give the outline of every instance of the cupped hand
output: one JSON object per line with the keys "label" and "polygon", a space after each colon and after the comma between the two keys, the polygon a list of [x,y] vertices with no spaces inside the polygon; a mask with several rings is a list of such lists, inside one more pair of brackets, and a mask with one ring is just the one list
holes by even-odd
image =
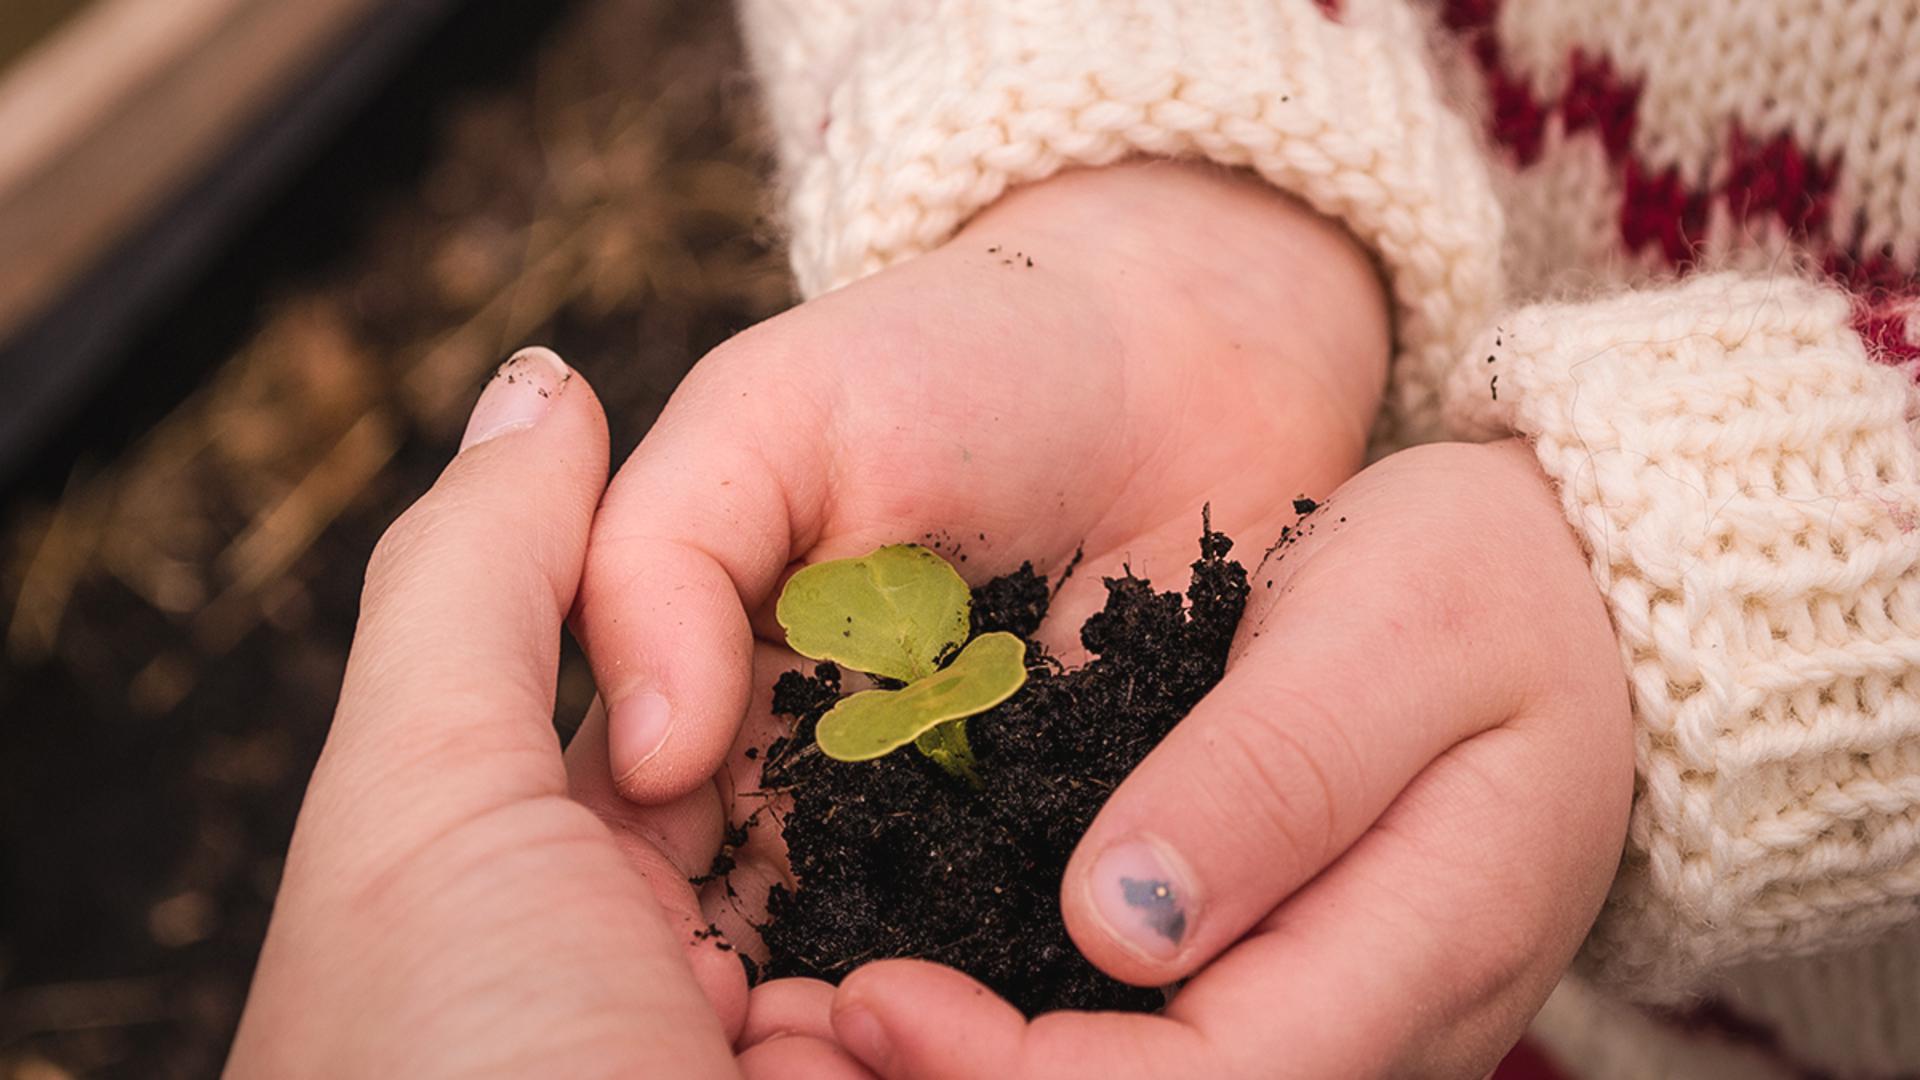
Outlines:
{"label": "cupped hand", "polygon": [[[759,750],[791,731],[792,721],[771,713],[772,684],[780,674],[803,666],[790,650],[757,644],[751,708],[719,775],[696,792],[664,804],[647,807],[627,800],[616,790],[608,764],[605,707],[596,701],[568,748],[567,761],[571,795],[607,823],[634,867],[652,883],[664,914],[738,1054],[737,1065],[748,1080],[873,1080],[872,1074],[837,1045],[829,1019],[833,987],[814,980],[780,978],[747,990],[741,955],[766,959],[757,926],[765,919],[768,890],[775,884],[793,885],[778,824],[784,798],[761,790]],[[725,861],[715,864],[724,844]]]}
{"label": "cupped hand", "polygon": [[[826,1031],[883,1078],[1035,1078],[1484,1076],[1513,1043],[1572,959],[1617,867],[1632,789],[1632,748],[1625,678],[1602,601],[1550,488],[1523,444],[1437,446],[1404,452],[1375,465],[1333,494],[1298,544],[1260,575],[1225,678],[1115,793],[1079,846],[1062,883],[1063,914],[1078,947],[1107,972],[1144,986],[1186,981],[1161,1016],[1053,1013],[1029,1022],[961,973],[918,961],[883,961],[854,972],[824,1006],[818,986],[791,995],[814,1035]],[[1125,879],[1165,889],[1157,905],[1130,902]],[[1169,902],[1184,916],[1176,933],[1162,916]]]}
{"label": "cupped hand", "polygon": [[[1058,656],[1077,656],[1077,627],[1102,600],[1099,578],[1126,565],[1164,587],[1183,585],[1207,503],[1217,528],[1255,544],[1291,520],[1294,495],[1328,491],[1358,469],[1384,380],[1388,340],[1385,296],[1372,264],[1344,231],[1256,181],[1207,166],[1153,161],[1066,174],[1011,193],[944,245],[744,332],[699,363],[609,489],[596,520],[575,624],[608,707],[575,744],[596,754],[622,797],[651,807],[630,828],[688,876],[703,873],[719,843],[724,798],[733,788],[722,761],[749,714],[755,678],[795,664],[770,616],[773,596],[792,567],[908,540],[940,545],[975,582],[1030,562],[1054,574],[1084,553],[1040,636]],[[731,1028],[745,1022],[745,985],[735,958],[703,946],[693,951],[695,969]],[[690,927],[705,921],[691,889],[669,874],[657,874],[662,901]]]}
{"label": "cupped hand", "polygon": [[605,422],[592,391],[548,352],[530,349],[503,367],[477,406],[463,448],[431,491],[387,531],[369,567],[359,623],[333,727],[302,807],[270,929],[227,1071],[229,1077],[656,1076],[724,1077],[735,1072],[728,1034],[692,976],[677,926],[668,923],[634,860],[661,862],[572,800],[551,721],[562,620],[572,604],[608,462]]}

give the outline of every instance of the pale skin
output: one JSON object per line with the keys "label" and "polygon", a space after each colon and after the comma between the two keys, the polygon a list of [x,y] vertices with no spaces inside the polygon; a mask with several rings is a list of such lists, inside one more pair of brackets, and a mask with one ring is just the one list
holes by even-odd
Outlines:
{"label": "pale skin", "polygon": [[[1633,781],[1625,682],[1603,606],[1550,487],[1522,445],[1427,447],[1360,469],[1390,350],[1386,299],[1373,266],[1345,232],[1251,180],[1203,168],[1150,162],[1061,176],[1008,195],[947,244],[743,333],[701,363],[605,493],[582,553],[543,564],[548,600],[512,614],[528,653],[510,690],[525,700],[551,693],[551,636],[568,599],[609,708],[591,715],[569,754],[567,787],[601,848],[625,854],[580,883],[631,937],[583,949],[572,978],[533,956],[476,951],[475,1001],[396,984],[394,1012],[422,993],[439,1013],[484,1010],[466,1029],[618,1073],[664,1054],[736,1052],[746,1074],[807,1077],[1480,1075],[1514,1040],[1576,951],[1617,864]],[[740,854],[736,899],[685,884],[719,849],[723,826],[762,805],[744,749],[773,737],[766,687],[798,660],[779,646],[770,603],[791,567],[928,536],[961,542],[974,582],[1030,561],[1053,572],[1086,551],[1040,636],[1071,659],[1075,630],[1123,562],[1167,588],[1183,583],[1204,503],[1250,562],[1293,518],[1298,494],[1328,497],[1313,534],[1262,570],[1225,679],[1114,796],[1084,839],[1062,883],[1062,910],[1078,947],[1111,975],[1148,986],[1188,980],[1163,1015],[1055,1014],[1030,1022],[956,972],[908,960],[869,964],[841,985],[773,982],[748,993],[736,958],[691,934],[712,918],[750,949],[752,905],[784,873],[778,839],[763,828]],[[400,850],[355,801],[324,797],[345,773],[332,743],[316,780],[236,1058],[345,1031],[335,1003],[365,1019],[364,985],[329,995],[328,963],[283,942],[346,940],[331,956],[409,955],[402,926],[335,899],[340,874],[300,873]],[[1130,840],[1169,867],[1184,919],[1177,941],[1128,923],[1103,853]],[[352,790],[370,799],[436,752],[366,701],[351,673],[334,735],[386,725],[398,748],[368,738]],[[611,995],[566,1015],[638,1009],[624,1036],[553,1047],[553,1014],[508,992],[523,977]],[[389,642],[370,618],[356,643],[355,664],[400,673],[439,630]],[[581,438],[572,468],[605,445],[551,425],[590,395],[569,390],[540,424],[497,440]],[[434,1061],[435,1028],[427,1024],[363,1043]],[[367,608],[417,578],[374,573]],[[560,771],[554,753],[542,770],[544,800]],[[586,530],[589,501],[565,517]]]}
{"label": "pale skin", "polygon": [[559,631],[577,588],[593,511],[605,482],[607,427],[585,381],[530,383],[520,371],[510,399],[536,388],[553,394],[537,422],[466,448],[431,491],[388,530],[369,567],[359,624],[333,727],[303,804],[272,923],[227,1071],[233,1077],[557,1075],[591,1077],[633,1075],[636,1062],[653,1062],[668,1075],[722,1076],[732,1067],[728,1033],[694,983],[682,943],[646,884],[644,858],[568,795],[568,777],[551,728]]}

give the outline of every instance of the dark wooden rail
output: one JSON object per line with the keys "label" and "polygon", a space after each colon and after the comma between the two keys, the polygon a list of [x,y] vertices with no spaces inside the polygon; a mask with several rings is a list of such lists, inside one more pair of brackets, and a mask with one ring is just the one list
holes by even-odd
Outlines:
{"label": "dark wooden rail", "polygon": [[61,418],[76,398],[101,377],[114,350],[141,319],[163,305],[239,221],[272,191],[454,5],[454,0],[95,0],[0,74],[0,470]]}

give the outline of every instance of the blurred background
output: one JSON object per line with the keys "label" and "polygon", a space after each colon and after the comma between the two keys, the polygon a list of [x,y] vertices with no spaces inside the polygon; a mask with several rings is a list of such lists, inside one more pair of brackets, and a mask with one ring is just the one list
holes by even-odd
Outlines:
{"label": "blurred background", "polygon": [[[790,283],[768,237],[766,172],[728,5],[720,0],[0,0],[0,1078],[199,1077],[217,1073],[242,1003],[303,786],[325,732],[347,651],[364,560],[386,523],[426,488],[455,447],[467,412],[490,368],[520,343],[548,342],[587,375],[609,408],[617,461],[632,448],[684,370],[707,348],[789,303]],[[568,651],[556,722],[572,724],[592,693],[585,665]]]}

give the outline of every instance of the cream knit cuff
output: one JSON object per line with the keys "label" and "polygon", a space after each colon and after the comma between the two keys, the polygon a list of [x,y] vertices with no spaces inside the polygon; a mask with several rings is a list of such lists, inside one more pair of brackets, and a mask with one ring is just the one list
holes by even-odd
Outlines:
{"label": "cream knit cuff", "polygon": [[1453,376],[1447,409],[1455,425],[1482,432],[1516,431],[1532,439],[1585,546],[1619,634],[1636,716],[1637,789],[1624,863],[1582,959],[1590,973],[1640,999],[1670,1000],[1699,988],[1706,977],[1743,961],[1836,949],[1920,917],[1920,456],[1908,421],[1917,400],[1905,374],[1872,362],[1851,326],[1846,296],[1794,280],[1712,276],[1595,303],[1535,306],[1506,317]]}
{"label": "cream knit cuff", "polygon": [[1394,297],[1398,361],[1383,438],[1404,442],[1435,436],[1439,385],[1446,369],[1489,318],[1500,293],[1501,218],[1483,160],[1465,122],[1442,105],[1427,61],[1423,28],[1401,0],[1344,0],[1336,17],[1311,0],[743,0],[741,15],[781,154],[794,266],[803,295],[825,292],[936,246],[1009,188],[1075,166],[1103,165],[1135,154],[1198,158],[1249,169],[1345,225],[1378,256]]}

